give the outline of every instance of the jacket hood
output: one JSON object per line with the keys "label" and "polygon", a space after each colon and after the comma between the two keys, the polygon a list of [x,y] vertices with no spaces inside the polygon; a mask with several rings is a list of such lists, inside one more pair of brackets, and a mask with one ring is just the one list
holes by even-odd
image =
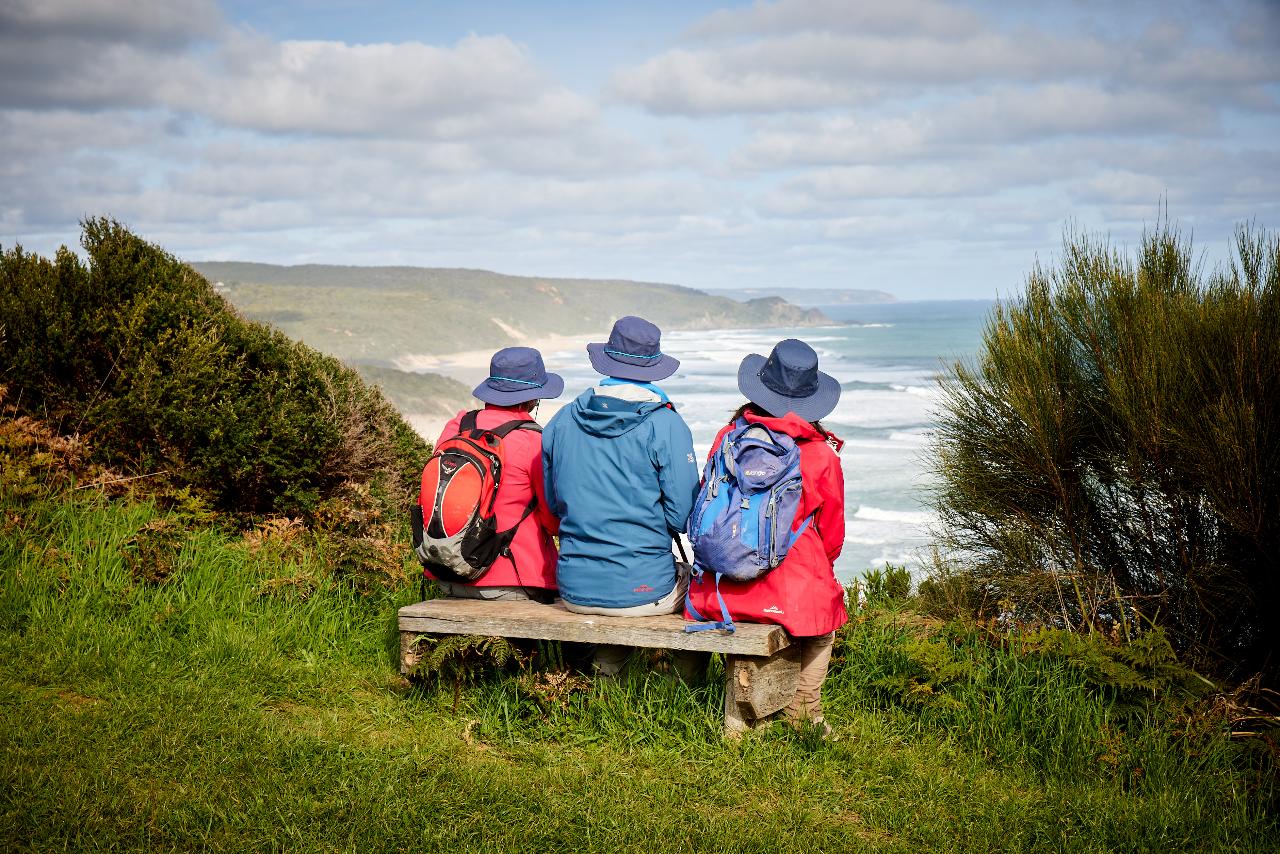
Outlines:
{"label": "jacket hood", "polygon": [[835,450],[839,451],[843,445],[843,441],[830,432],[823,433],[814,428],[812,424],[793,412],[789,412],[785,417],[779,417],[760,415],[747,411],[743,417],[749,422],[763,425],[774,431],[785,433],[795,439],[824,441],[831,445]]}
{"label": "jacket hood", "polygon": [[598,389],[589,388],[577,397],[572,405],[571,415],[577,425],[588,434],[608,438],[620,436],[629,432],[647,420],[651,414],[666,405],[658,399],[630,400],[601,393]]}

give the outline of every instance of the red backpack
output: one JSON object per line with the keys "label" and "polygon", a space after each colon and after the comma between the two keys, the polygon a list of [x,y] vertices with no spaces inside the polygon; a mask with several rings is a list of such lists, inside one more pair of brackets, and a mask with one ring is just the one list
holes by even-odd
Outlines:
{"label": "red backpack", "polygon": [[476,428],[478,410],[463,415],[457,435],[439,443],[423,470],[419,502],[412,508],[413,542],[420,563],[436,578],[449,582],[472,583],[483,577],[500,555],[511,558],[509,547],[519,525],[536,508],[536,499],[530,502],[518,521],[505,531],[497,531],[494,505],[504,467],[503,438],[514,430],[525,429],[541,432],[541,427],[533,420],[513,420],[491,429]]}

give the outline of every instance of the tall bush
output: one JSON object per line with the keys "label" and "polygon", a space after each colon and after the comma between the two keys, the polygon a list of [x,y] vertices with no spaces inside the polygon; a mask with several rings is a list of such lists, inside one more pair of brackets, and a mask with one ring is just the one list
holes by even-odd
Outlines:
{"label": "tall bush", "polygon": [[1155,621],[1202,665],[1220,673],[1279,672],[1280,540],[1280,239],[1258,228],[1239,228],[1230,264],[1206,273],[1193,259],[1191,240],[1166,224],[1144,235],[1132,256],[1095,237],[1068,233],[1061,260],[1052,268],[1035,267],[1021,297],[995,307],[976,362],[955,364],[943,381],[944,405],[937,435],[938,509],[955,564],[989,614],[1027,614],[1074,627],[1130,628],[1133,620]]}
{"label": "tall bush", "polygon": [[9,398],[23,411],[48,420],[65,433],[81,433],[104,462],[137,474],[162,472],[169,480],[197,489],[222,510],[312,516],[325,511],[324,502],[340,494],[360,494],[372,507],[401,505],[428,449],[377,391],[365,385],[354,371],[268,327],[245,320],[192,268],[108,218],[86,220],[81,241],[89,262],[63,247],[51,261],[15,248],[0,253],[0,381],[9,385]]}

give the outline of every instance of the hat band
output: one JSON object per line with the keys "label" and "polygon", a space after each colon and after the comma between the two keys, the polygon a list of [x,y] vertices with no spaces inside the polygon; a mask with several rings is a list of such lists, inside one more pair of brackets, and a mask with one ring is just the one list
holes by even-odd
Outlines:
{"label": "hat band", "polygon": [[536,382],[518,379],[499,376],[490,376],[487,382],[492,383],[496,381],[516,383],[536,387],[543,387],[546,382]]}
{"label": "hat band", "polygon": [[804,398],[813,396],[818,390],[818,385],[816,381],[795,389],[789,388],[777,382],[773,375],[763,368],[756,374],[764,386],[775,393],[791,398]]}
{"label": "hat band", "polygon": [[659,352],[652,354],[632,354],[610,349],[606,347],[602,352],[614,357],[618,357],[651,361],[657,360],[662,358],[663,354]]}

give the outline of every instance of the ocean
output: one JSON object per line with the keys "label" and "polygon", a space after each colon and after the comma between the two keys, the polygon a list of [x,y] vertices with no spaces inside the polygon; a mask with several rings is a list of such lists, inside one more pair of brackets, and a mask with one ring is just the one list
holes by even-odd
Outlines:
{"label": "ocean", "polygon": [[[663,349],[683,362],[677,374],[661,384],[691,429],[699,459],[703,460],[717,431],[743,401],[736,384],[737,367],[747,353],[767,354],[777,341],[791,336],[809,342],[819,354],[820,369],[838,379],[843,389],[839,405],[822,424],[845,441],[841,456],[846,482],[846,542],[835,573],[846,584],[868,569],[903,563],[919,575],[934,518],[926,503],[933,479],[926,454],[938,396],[936,377],[950,361],[974,357],[979,346],[981,330],[992,305],[989,301],[929,301],[868,305],[819,306],[840,325],[815,328],[664,332]],[[565,376],[567,400],[598,379],[581,352],[546,353],[549,368]]]}

